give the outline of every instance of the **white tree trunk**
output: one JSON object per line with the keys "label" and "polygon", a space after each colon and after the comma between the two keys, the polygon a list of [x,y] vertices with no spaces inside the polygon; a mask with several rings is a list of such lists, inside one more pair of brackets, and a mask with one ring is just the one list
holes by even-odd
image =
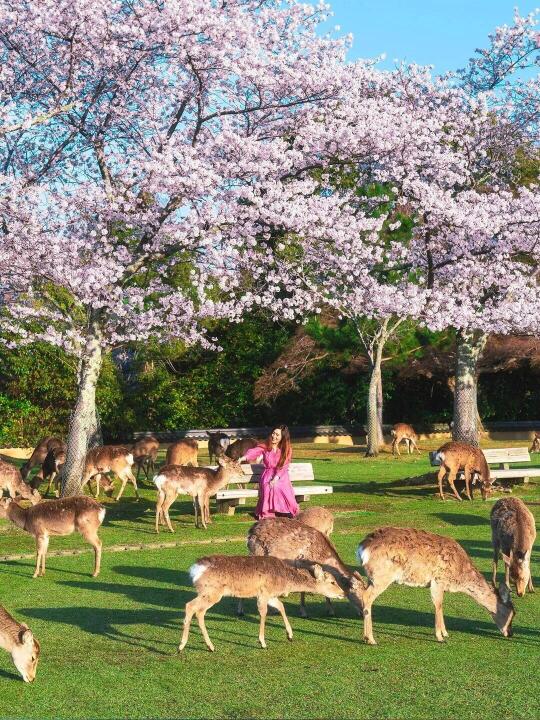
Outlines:
{"label": "white tree trunk", "polygon": [[85,458],[88,447],[99,443],[100,437],[99,425],[97,421],[96,402],[96,389],[102,362],[102,333],[98,320],[92,320],[82,355],[79,376],[78,396],[70,423],[66,461],[62,477],[62,496],[80,495]]}
{"label": "white tree trunk", "polygon": [[479,416],[477,406],[477,364],[487,341],[487,335],[479,331],[467,331],[463,330],[458,333],[457,341],[455,379],[453,429],[453,440],[469,443],[475,446],[479,446]]}
{"label": "white tree trunk", "polygon": [[379,451],[382,440],[382,379],[381,375],[382,353],[384,345],[384,340],[380,340],[377,345],[375,355],[373,359],[368,395],[367,414],[367,439],[366,456],[377,456]]}

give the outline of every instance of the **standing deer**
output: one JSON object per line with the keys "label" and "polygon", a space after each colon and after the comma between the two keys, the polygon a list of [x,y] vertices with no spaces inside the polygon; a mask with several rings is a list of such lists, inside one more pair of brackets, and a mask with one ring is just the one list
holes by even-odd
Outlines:
{"label": "standing deer", "polygon": [[465,551],[455,540],[424,531],[411,528],[382,527],[372,532],[362,541],[357,550],[357,557],[365,569],[369,583],[363,595],[364,639],[368,644],[376,644],[373,635],[371,609],[373,602],[393,582],[415,587],[430,587],[432,600],[435,607],[435,633],[437,641],[443,642],[448,635],[445,626],[442,607],[444,592],[462,592],[468,595],[488,611],[503,635],[509,638],[512,634],[512,622],[515,612],[510,599],[510,588],[502,582],[498,590],[491,586],[477,569]]}
{"label": "standing deer", "polygon": [[25,682],[33,682],[35,678],[40,652],[40,644],[26,624],[17,622],[7,611],[4,607],[0,606],[0,647],[10,653],[15,666]]}
{"label": "standing deer", "polygon": [[[21,474],[24,481],[34,466],[41,466],[48,452],[53,448],[65,445],[61,439],[56,437],[44,437],[38,444],[32,453],[31,457],[21,466]],[[39,471],[31,484],[37,488],[42,478],[41,471]]]}
{"label": "standing deer", "polygon": [[21,473],[18,468],[0,458],[0,498],[4,490],[8,491],[11,498],[20,498],[29,500],[32,504],[36,504],[40,502],[41,496],[37,489],[32,489],[22,478]]}
{"label": "standing deer", "polygon": [[[357,609],[362,610],[362,597],[364,589],[364,581],[357,571],[351,572],[341,559],[328,537],[314,527],[303,523],[297,519],[281,518],[267,518],[257,522],[249,529],[247,544],[251,556],[271,556],[290,561],[305,560],[319,564],[326,570],[334,573],[346,591],[346,596]],[[300,601],[300,613],[302,617],[307,617],[305,605],[305,596],[302,591]],[[332,604],[327,596],[326,603],[328,613],[334,615]],[[243,615],[242,601],[238,602],[238,614]],[[327,528],[327,517],[324,522]],[[310,519],[314,519],[313,513]]]}
{"label": "standing deer", "polygon": [[531,447],[529,449],[529,453],[536,452],[534,453],[540,452],[540,431],[534,431],[534,434]]}
{"label": "standing deer", "polygon": [[495,586],[499,553],[500,552],[505,564],[505,581],[508,586],[511,580],[515,584],[517,596],[522,597],[527,589],[534,593],[530,565],[532,550],[536,536],[535,518],[521,499],[512,497],[499,499],[493,506],[490,517],[492,534],[493,553],[493,582]]}
{"label": "standing deer", "polygon": [[134,459],[134,463],[137,467],[137,472],[136,479],[138,482],[141,469],[143,470],[148,481],[150,478],[150,472],[154,473],[155,463],[159,449],[160,444],[158,439],[153,436],[149,435],[136,441],[130,449]]}
{"label": "standing deer", "polygon": [[199,511],[202,524],[205,529],[210,521],[209,499],[230,482],[235,477],[239,478],[244,477],[241,465],[226,457],[219,457],[217,469],[170,465],[164,466],[154,478],[158,492],[155,527],[158,533],[160,522],[166,523],[170,531],[174,532],[169,515],[169,508],[179,494],[186,494],[191,496],[193,500],[195,516],[195,526],[199,526],[198,515]]}
{"label": "standing deer", "polygon": [[229,445],[225,451],[226,456],[234,460],[237,460],[244,456],[249,449],[256,447],[261,444],[259,441],[252,437],[248,438],[242,438],[238,439]]}
{"label": "standing deer", "polygon": [[486,500],[491,488],[490,470],[485,457],[481,449],[466,443],[452,441],[445,444],[438,449],[436,455],[440,461],[441,467],[438,474],[439,491],[441,499],[445,499],[442,487],[444,477],[448,472],[448,481],[455,497],[460,501],[462,500],[455,487],[454,482],[459,471],[463,470],[467,498],[472,501],[470,482],[476,473],[479,477],[482,498]]}
{"label": "standing deer", "polygon": [[122,495],[128,480],[132,482],[137,499],[140,499],[136,479],[131,470],[134,460],[133,455],[125,446],[117,446],[108,445],[92,448],[87,452],[81,488],[89,484],[91,479],[95,477],[96,483],[95,498],[99,496],[100,486],[102,482],[106,493],[112,494],[113,488],[112,482],[108,479],[103,477],[103,473],[113,472],[120,478],[122,485],[116,498],[117,502]]}
{"label": "standing deer", "polygon": [[55,493],[57,498],[59,495],[59,488],[61,473],[66,460],[66,448],[60,446],[50,450],[44,460],[42,466],[43,479],[49,483],[45,494],[48,495],[50,491],[51,487],[54,481]]}
{"label": "standing deer", "polygon": [[213,464],[214,460],[225,452],[230,442],[230,437],[226,434],[219,431],[214,432],[206,431],[209,438],[208,445],[208,451],[210,462],[210,464]]}
{"label": "standing deer", "polygon": [[197,467],[198,465],[198,442],[193,439],[187,438],[171,444],[167,450],[165,465],[187,465]]}
{"label": "standing deer", "polygon": [[288,639],[292,640],[293,633],[282,603],[278,597],[294,592],[306,591],[334,598],[344,597],[344,592],[332,574],[325,572],[318,564],[306,563],[307,567],[301,567],[286,563],[274,557],[226,556],[215,555],[201,558],[190,568],[190,574],[198,596],[186,604],[183,634],[178,650],[182,651],[187,643],[192,618],[195,613],[208,650],[214,652],[214,647],[207,632],[204,620],[205,613],[224,596],[243,598],[256,597],[260,618],[259,641],[262,648],[266,648],[265,635],[265,623],[268,605],[278,609],[283,619]]}
{"label": "standing deer", "polygon": [[392,454],[400,456],[399,444],[404,440],[406,445],[408,455],[413,452],[412,447],[420,454],[417,444],[418,437],[415,431],[411,425],[404,423],[395,423],[391,431],[392,441]]}
{"label": "standing deer", "polygon": [[25,509],[14,501],[7,498],[0,500],[0,517],[9,519],[12,523],[21,528],[35,537],[37,554],[34,578],[45,574],[45,561],[50,535],[69,535],[76,531],[80,533],[85,540],[93,546],[95,554],[95,561],[93,577],[97,576],[100,570],[102,543],[98,536],[98,530],[105,517],[105,508],[92,498],[85,496],[75,496],[65,498],[45,501]]}

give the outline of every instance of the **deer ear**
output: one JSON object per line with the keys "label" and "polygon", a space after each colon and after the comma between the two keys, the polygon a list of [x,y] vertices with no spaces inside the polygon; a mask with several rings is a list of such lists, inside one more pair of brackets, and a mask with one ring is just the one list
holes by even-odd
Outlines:
{"label": "deer ear", "polygon": [[321,581],[324,579],[324,571],[323,571],[321,566],[317,564],[314,564],[311,569],[311,571],[315,579]]}
{"label": "deer ear", "polygon": [[19,640],[21,644],[30,645],[33,641],[33,634],[31,630],[24,624],[20,628],[19,636]]}
{"label": "deer ear", "polygon": [[499,585],[499,595],[503,603],[508,604],[511,598],[511,593],[510,589],[506,583],[502,581]]}

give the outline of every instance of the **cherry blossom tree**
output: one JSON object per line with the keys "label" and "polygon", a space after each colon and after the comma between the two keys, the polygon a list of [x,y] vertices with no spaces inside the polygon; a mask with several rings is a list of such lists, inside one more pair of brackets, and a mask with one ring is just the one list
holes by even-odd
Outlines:
{"label": "cherry blossom tree", "polygon": [[[328,149],[319,131],[301,148],[302,127],[316,127],[321,115],[343,95],[342,62],[347,42],[317,35],[316,29],[327,8],[274,0],[169,0],[165,2],[113,0],[18,0],[0,3],[0,40],[3,88],[24,108],[24,117],[15,115],[1,143],[3,177],[0,198],[2,216],[1,281],[4,292],[2,330],[16,343],[40,340],[58,345],[79,358],[79,393],[70,428],[63,493],[79,492],[82,464],[87,445],[96,428],[95,390],[104,351],[129,341],[174,336],[188,343],[216,344],[204,330],[206,321],[218,318],[237,320],[253,300],[246,268],[255,275],[266,255],[252,253],[255,245],[272,246],[271,222],[286,206],[289,219],[310,212],[308,171]],[[327,228],[337,210],[331,198],[320,200],[317,213],[322,220],[329,205]],[[24,119],[47,115],[46,124]],[[264,287],[275,282],[270,272]]]}

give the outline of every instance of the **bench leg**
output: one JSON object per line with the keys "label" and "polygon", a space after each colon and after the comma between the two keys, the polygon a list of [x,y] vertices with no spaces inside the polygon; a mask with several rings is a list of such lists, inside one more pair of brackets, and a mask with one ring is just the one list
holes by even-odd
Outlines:
{"label": "bench leg", "polygon": [[298,495],[300,496],[296,496],[297,501],[300,502],[306,502],[310,500],[310,496],[308,495]]}
{"label": "bench leg", "polygon": [[529,483],[530,478],[529,477],[525,477],[524,476],[523,481],[525,484]]}
{"label": "bench leg", "polygon": [[228,515],[234,515],[236,506],[246,504],[246,500],[245,496],[240,498],[237,498],[221,500],[216,500],[216,513],[225,513]]}

